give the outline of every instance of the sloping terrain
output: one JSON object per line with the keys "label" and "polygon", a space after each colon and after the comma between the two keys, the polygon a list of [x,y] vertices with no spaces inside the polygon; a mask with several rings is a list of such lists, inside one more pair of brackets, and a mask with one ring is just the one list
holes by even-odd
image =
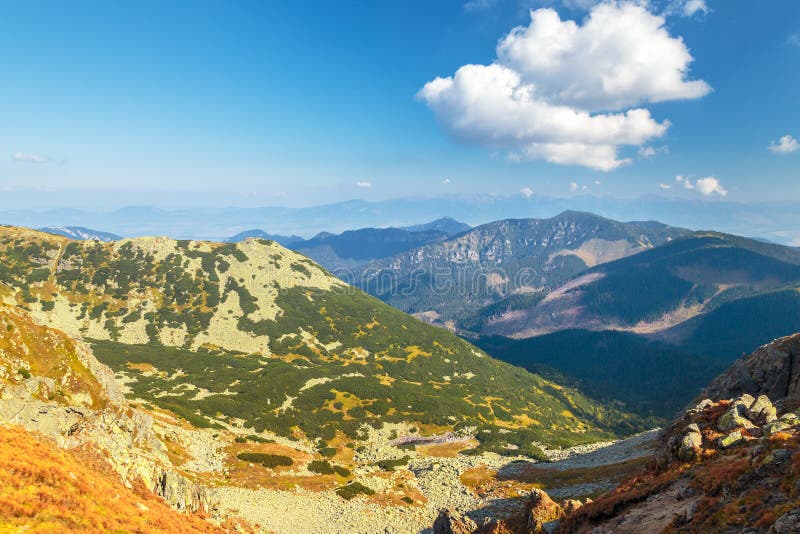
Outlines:
{"label": "sloping terrain", "polygon": [[182,514],[170,508],[166,503],[139,484],[130,489],[124,485],[102,456],[89,449],[62,450],[52,441],[18,427],[3,427],[0,431],[0,532],[108,532],[131,533],[145,532],[162,533],[211,533],[229,531],[215,526],[192,514]]}
{"label": "sloping terrain", "polygon": [[382,300],[406,312],[425,315],[429,320],[444,323],[465,319],[483,308],[515,293],[551,290],[578,273],[598,264],[627,256],[667,242],[685,234],[684,230],[653,222],[621,223],[586,213],[568,211],[550,219],[531,219],[505,220],[483,225],[445,241],[405,252],[390,258],[369,263],[354,272],[353,282]]}
{"label": "sloping terrain", "polygon": [[431,222],[409,226],[401,227],[400,229],[412,232],[431,231],[441,231],[451,237],[469,230],[472,228],[469,225],[456,220],[450,217],[442,217]]}
{"label": "sloping terrain", "polygon": [[572,385],[597,398],[623,400],[626,408],[640,414],[668,417],[701,391],[703,385],[737,357],[772,339],[800,330],[800,254],[796,249],[720,234],[704,232],[688,236],[631,257],[594,267],[546,295],[535,294],[527,297],[527,301],[500,303],[485,310],[466,326],[485,333],[481,336],[467,336],[494,357]]}
{"label": "sloping terrain", "polygon": [[182,416],[197,426],[232,425],[315,442],[319,448],[332,444],[341,433],[353,440],[366,437],[362,424],[405,423],[417,431],[477,429],[483,450],[535,452],[534,441],[564,444],[590,441],[616,430],[625,432],[638,428],[640,421],[618,411],[602,407],[583,396],[523,370],[492,359],[450,333],[421,323],[338,281],[310,261],[271,242],[250,240],[238,245],[173,241],[161,238],[141,238],[108,244],[75,242],[25,230],[4,227],[0,241],[0,294],[7,303],[24,307],[40,321],[90,340],[99,359],[112,367],[134,397]]}
{"label": "sloping terrain", "polygon": [[[483,523],[473,511],[450,511],[441,513],[434,524],[434,533],[457,532],[472,534],[538,534],[546,531],[561,534],[625,532],[635,534],[659,532],[735,532],[789,534],[800,531],[800,409],[800,381],[796,364],[800,354],[800,333],[774,341],[741,359],[710,384],[703,394],[710,396],[680,413],[660,434],[651,452],[643,457],[637,448],[620,448],[621,443],[547,466],[528,465],[508,466],[506,473],[479,469],[465,474],[476,491],[506,491],[511,483],[530,492],[526,499],[509,499],[507,514]],[[591,493],[607,481],[616,486],[612,490]],[[576,500],[590,494],[589,500]],[[564,489],[564,482],[575,484]],[[544,485],[552,497],[542,491]],[[624,472],[622,479],[613,476]],[[623,459],[614,452],[623,452]]]}
{"label": "sloping terrain", "polygon": [[693,234],[648,251],[589,269],[550,293],[533,307],[515,311],[484,325],[484,332],[514,337],[529,337],[568,328],[581,328],[593,330],[620,329],[643,333],[661,332],[732,301],[785,287],[800,285],[800,250],[721,234],[705,232]]}
{"label": "sloping terrain", "polygon": [[38,229],[41,231],[70,238],[76,240],[96,240],[106,242],[114,241],[122,239],[122,237],[112,233],[100,231],[78,226],[49,226]]}
{"label": "sloping terrain", "polygon": [[[311,239],[293,243],[287,246],[292,249],[314,260],[330,271],[345,270],[373,260],[384,258],[426,245],[443,241],[450,236],[445,231],[434,229],[409,230],[394,228],[364,228],[344,232],[340,234],[321,233]],[[335,273],[347,282],[349,272]]]}
{"label": "sloping terrain", "polygon": [[262,239],[274,241],[284,246],[290,246],[295,243],[301,242],[304,240],[301,236],[293,235],[288,236],[284,235],[271,234],[259,229],[252,229],[239,232],[225,240],[227,242],[240,242],[250,238]]}
{"label": "sloping terrain", "polygon": [[477,345],[494,356],[560,382],[570,384],[594,398],[622,401],[626,409],[643,415],[669,419],[699,393],[702,387],[725,368],[726,362],[701,353],[694,353],[684,348],[653,341],[629,332],[611,331],[563,330],[555,333],[524,339],[513,339],[500,336],[486,336],[475,340]]}

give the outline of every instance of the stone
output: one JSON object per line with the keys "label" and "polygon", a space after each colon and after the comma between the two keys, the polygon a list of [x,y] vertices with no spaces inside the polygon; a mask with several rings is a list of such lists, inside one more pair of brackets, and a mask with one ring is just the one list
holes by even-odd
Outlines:
{"label": "stone", "polygon": [[545,532],[545,524],[555,520],[560,519],[563,514],[561,506],[554,502],[545,491],[538,489],[533,489],[526,504],[527,525],[529,530],[534,533]]}
{"label": "stone", "polygon": [[749,419],[755,423],[760,424],[770,423],[777,420],[777,410],[770,400],[766,395],[761,395],[749,406],[747,413]]}
{"label": "stone", "polygon": [[763,436],[768,437],[775,433],[790,429],[793,425],[787,422],[780,420],[767,424],[762,428]]}
{"label": "stone", "polygon": [[721,448],[728,448],[733,446],[739,443],[744,439],[740,431],[734,431],[719,439],[719,444]]}
{"label": "stone", "polygon": [[744,405],[744,407],[749,409],[751,405],[757,400],[751,395],[746,393],[735,399],[734,404]]}
{"label": "stone", "polygon": [[759,348],[753,353],[738,360],[726,371],[712,382],[703,392],[704,396],[714,399],[732,398],[745,392],[754,395],[766,395],[775,403],[785,400],[792,404],[800,403],[800,334],[795,334],[774,341]]}
{"label": "stone", "polygon": [[[683,461],[690,461],[696,458],[702,445],[702,436],[699,431],[691,430],[682,437],[680,447],[678,451],[678,458]],[[697,425],[689,425],[692,426],[697,427]]]}
{"label": "stone", "polygon": [[752,429],[756,426],[748,419],[743,415],[746,409],[743,404],[736,403],[717,420],[717,428],[722,432],[726,432],[738,428]]}
{"label": "stone", "polygon": [[435,521],[433,527],[433,534],[471,534],[477,530],[477,524],[471,519],[451,509],[441,509]]}
{"label": "stone", "polygon": [[701,401],[694,407],[694,411],[698,412],[702,412],[716,404],[711,400],[707,398]]}
{"label": "stone", "polygon": [[769,530],[769,534],[795,534],[800,531],[800,509],[797,509],[790,511],[778,518]]}

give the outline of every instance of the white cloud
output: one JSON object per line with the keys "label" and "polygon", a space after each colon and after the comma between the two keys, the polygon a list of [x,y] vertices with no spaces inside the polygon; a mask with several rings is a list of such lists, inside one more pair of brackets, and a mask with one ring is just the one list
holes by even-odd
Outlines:
{"label": "white cloud", "polygon": [[789,44],[797,46],[800,46],[800,33],[796,33],[798,34],[793,34],[788,37],[787,42]]}
{"label": "white cloud", "polygon": [[705,196],[710,196],[716,194],[724,197],[729,193],[722,185],[717,178],[710,176],[698,179],[693,184],[690,178],[681,176],[680,175],[676,177],[676,181],[684,186],[685,189],[694,190]]}
{"label": "white cloud", "polygon": [[372,187],[372,183],[367,181],[359,181],[354,184],[358,187],[363,188],[370,188]]}
{"label": "white cloud", "polygon": [[668,147],[665,145],[660,147],[645,146],[639,147],[637,154],[640,159],[648,159],[653,157],[659,154],[664,154],[668,152]]}
{"label": "white cloud", "polygon": [[520,191],[520,192],[526,199],[530,199],[534,194],[534,190],[532,188],[528,187],[523,187]]}
{"label": "white cloud", "polygon": [[596,179],[593,183],[595,184],[593,185],[599,186],[601,185],[601,181]]}
{"label": "white cloud", "polygon": [[705,0],[672,0],[666,7],[664,11],[665,15],[675,15],[675,14],[687,17],[691,17],[699,13],[708,14],[710,10],[707,5]]}
{"label": "white cloud", "polygon": [[44,163],[48,163],[52,162],[52,158],[42,155],[29,153],[17,152],[12,155],[12,160],[19,162],[32,163],[39,164]]}
{"label": "white cloud", "polygon": [[668,190],[672,188],[672,186],[668,184],[663,183],[659,183],[658,186],[663,190]]}
{"label": "white cloud", "polygon": [[768,149],[775,154],[784,155],[800,150],[800,142],[788,134],[781,137],[777,142],[775,141],[771,142]]}
{"label": "white cloud", "polygon": [[571,192],[575,192],[578,191],[579,187],[579,185],[575,182],[571,182],[569,188]]}
{"label": "white cloud", "polygon": [[695,188],[703,195],[708,196],[713,194],[717,194],[721,196],[726,196],[728,192],[715,177],[709,176],[710,177],[701,178],[696,181]]}
{"label": "white cloud", "polygon": [[670,125],[669,121],[657,122],[646,108],[634,107],[649,102],[702,97],[710,91],[704,81],[686,79],[691,56],[680,38],[672,38],[664,27],[664,19],[649,12],[640,4],[611,2],[594,6],[582,26],[572,21],[562,21],[554,9],[531,10],[531,25],[515,28],[498,43],[496,61],[490,65],[463,65],[453,76],[431,80],[419,91],[418,96],[435,114],[440,124],[457,140],[513,153],[518,158],[539,159],[558,164],[573,164],[608,171],[631,162],[617,156],[620,146],[639,146],[664,135]]}
{"label": "white cloud", "polygon": [[447,185],[451,183],[451,179],[449,178],[444,178],[441,183],[445,185]]}

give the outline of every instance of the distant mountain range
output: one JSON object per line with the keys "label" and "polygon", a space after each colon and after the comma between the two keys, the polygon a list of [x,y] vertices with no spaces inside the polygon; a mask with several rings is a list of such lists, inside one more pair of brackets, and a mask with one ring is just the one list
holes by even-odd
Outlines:
{"label": "distant mountain range", "polygon": [[734,359],[771,340],[800,330],[800,254],[796,249],[723,234],[705,232],[688,235],[648,251],[588,269],[536,301],[502,308],[470,324],[480,335],[464,334],[492,355],[553,378],[557,376],[598,398],[618,398],[637,413],[668,417],[699,392],[700,388]]}
{"label": "distant mountain range", "polygon": [[451,237],[471,229],[471,226],[465,223],[460,222],[450,217],[443,217],[428,223],[402,227],[399,229],[411,232],[417,232],[438,231],[446,234]]}
{"label": "distant mountain range", "polygon": [[270,234],[313,236],[321,232],[339,233],[350,229],[388,227],[403,228],[440,217],[444,214],[474,226],[503,219],[516,218],[549,218],[565,210],[587,211],[616,220],[657,220],[676,226],[693,229],[712,229],[732,234],[757,237],[784,244],[800,243],[800,214],[792,202],[741,203],[693,198],[674,198],[654,196],[627,199],[585,194],[565,198],[516,195],[458,195],[435,197],[400,198],[377,201],[354,200],[307,207],[249,207],[211,208],[207,207],[166,209],[150,206],[133,206],[107,211],[93,211],[70,209],[25,210],[8,208],[0,212],[0,223],[29,227],[62,226],[69,225],[103,229],[124,236],[165,235],[180,239],[203,239],[221,241],[239,232],[257,228],[266,229]]}
{"label": "distant mountain range", "polygon": [[446,240],[408,251],[383,260],[370,262],[353,271],[351,282],[399,309],[425,317],[432,322],[455,324],[507,297],[551,291],[576,274],[596,265],[630,255],[668,242],[690,231],[654,222],[622,223],[587,213],[567,211],[551,219],[511,219],[485,224]]}
{"label": "distant mountain range", "polygon": [[268,234],[260,230],[251,230],[239,233],[225,241],[238,242],[251,237],[273,240],[314,260],[330,271],[351,268],[372,260],[384,258],[428,244],[442,241],[453,235],[469,230],[470,226],[448,217],[443,217],[428,223],[399,228],[365,228],[346,231],[340,234],[322,232],[307,240],[297,236],[285,236]]}
{"label": "distant mountain range", "polygon": [[122,239],[122,237],[112,233],[95,230],[78,226],[66,226],[62,227],[56,226],[39,228],[40,231],[52,234],[59,235],[76,240],[95,240],[105,242],[116,241]]}
{"label": "distant mountain range", "polygon": [[249,238],[256,238],[274,241],[283,246],[290,246],[296,243],[304,241],[302,237],[296,235],[286,236],[284,235],[270,234],[262,230],[256,229],[252,229],[250,230],[242,231],[226,239],[225,242],[237,243]]}

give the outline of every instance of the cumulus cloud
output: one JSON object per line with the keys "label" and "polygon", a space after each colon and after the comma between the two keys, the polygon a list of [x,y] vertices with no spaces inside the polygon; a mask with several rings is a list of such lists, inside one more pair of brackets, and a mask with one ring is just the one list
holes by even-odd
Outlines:
{"label": "cumulus cloud", "polygon": [[659,183],[658,186],[663,190],[668,190],[672,188],[672,186],[668,184],[663,183]]}
{"label": "cumulus cloud", "polygon": [[49,163],[53,161],[50,157],[44,155],[31,153],[15,152],[12,157],[13,160],[19,162],[32,163],[36,164]]}
{"label": "cumulus cloud", "polygon": [[534,194],[534,190],[532,188],[528,187],[523,187],[520,191],[520,192],[526,199],[530,199]]}
{"label": "cumulus cloud", "polygon": [[787,134],[783,136],[777,141],[770,142],[769,150],[775,154],[782,155],[788,154],[800,150],[800,143],[792,136]]}
{"label": "cumulus cloud", "polygon": [[681,176],[676,176],[676,182],[683,185],[684,189],[695,190],[705,196],[710,196],[715,194],[721,196],[725,196],[729,193],[722,185],[717,178],[710,176],[698,179],[693,183],[690,178]]}
{"label": "cumulus cloud", "polygon": [[359,181],[354,184],[358,187],[363,188],[370,188],[372,187],[372,183],[368,181]]}
{"label": "cumulus cloud", "polygon": [[449,178],[444,178],[441,183],[445,185],[447,185],[451,183],[451,179]]}
{"label": "cumulus cloud", "polygon": [[569,188],[571,193],[572,192],[577,192],[579,189],[579,185],[575,182],[571,182]]}
{"label": "cumulus cloud", "polygon": [[640,146],[665,134],[670,124],[667,120],[659,122],[642,105],[647,103],[703,97],[711,88],[703,81],[686,79],[692,58],[682,40],[671,36],[664,27],[664,18],[653,14],[640,4],[611,2],[595,5],[581,26],[572,20],[562,20],[554,9],[531,10],[531,24],[515,28],[497,43],[497,59],[490,65],[463,65],[451,77],[439,77],[427,83],[416,95],[433,111],[442,127],[458,140],[512,153],[515,158],[538,159],[558,164],[580,165],[604,171],[612,170],[632,160],[618,157],[620,146]]}

